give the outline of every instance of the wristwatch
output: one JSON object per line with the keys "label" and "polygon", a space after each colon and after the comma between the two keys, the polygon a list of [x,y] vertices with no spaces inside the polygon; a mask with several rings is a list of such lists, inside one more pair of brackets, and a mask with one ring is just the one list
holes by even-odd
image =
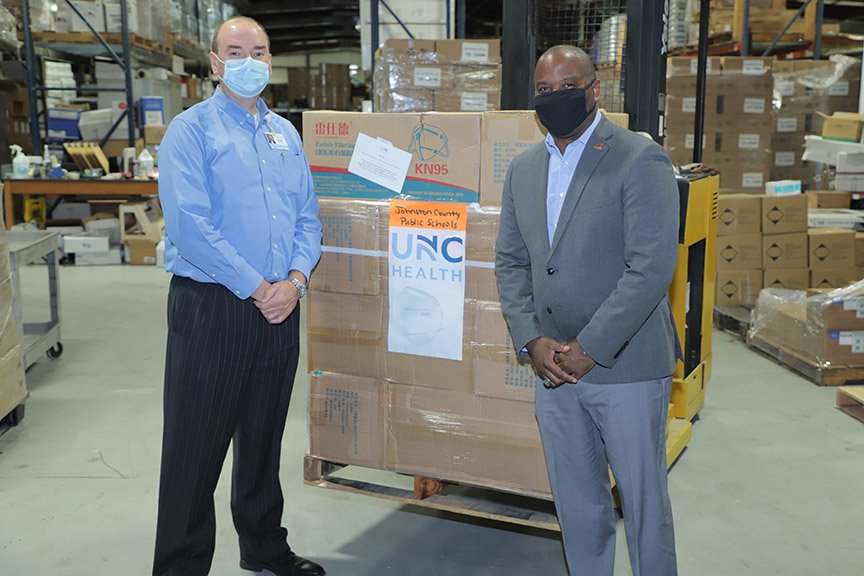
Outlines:
{"label": "wristwatch", "polygon": [[300,280],[295,277],[291,277],[290,282],[294,285],[297,290],[298,295],[298,299],[302,299],[306,294],[307,290],[307,286],[300,281]]}

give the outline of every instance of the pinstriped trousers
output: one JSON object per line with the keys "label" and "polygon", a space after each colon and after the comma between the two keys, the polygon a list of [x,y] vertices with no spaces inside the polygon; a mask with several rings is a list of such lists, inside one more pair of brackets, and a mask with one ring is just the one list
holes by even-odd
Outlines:
{"label": "pinstriped trousers", "polygon": [[250,561],[270,559],[288,550],[287,532],[281,525],[283,498],[279,476],[281,442],[299,357],[299,306],[283,324],[273,326],[266,321],[251,300],[240,300],[220,284],[200,283],[181,276],[172,277],[168,298],[168,333],[164,387],[164,419],[156,541],[153,576],[184,575],[207,575],[213,560],[216,528],[213,496],[229,445],[233,440],[232,515],[239,538],[241,556]]}

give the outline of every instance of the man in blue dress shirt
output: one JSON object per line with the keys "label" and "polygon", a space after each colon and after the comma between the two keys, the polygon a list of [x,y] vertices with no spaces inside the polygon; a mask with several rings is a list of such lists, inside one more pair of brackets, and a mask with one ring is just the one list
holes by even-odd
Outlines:
{"label": "man in blue dress shirt", "polygon": [[169,125],[159,151],[160,176],[159,193],[166,220],[166,269],[173,274],[168,297],[168,336],[165,373],[163,446],[153,575],[204,575],[209,572],[214,551],[216,529],[213,496],[229,444],[233,442],[232,515],[239,538],[241,568],[260,572],[266,569],[278,576],[323,576],[323,567],[295,555],[286,542],[287,532],[281,525],[283,499],[279,477],[280,447],[299,356],[299,301],[305,293],[307,281],[320,256],[321,225],[309,167],[298,134],[290,123],[270,111],[259,97],[269,81],[271,58],[267,34],[256,21],[241,16],[222,23],[215,36],[210,57],[212,71],[221,79],[214,96],[176,117]]}

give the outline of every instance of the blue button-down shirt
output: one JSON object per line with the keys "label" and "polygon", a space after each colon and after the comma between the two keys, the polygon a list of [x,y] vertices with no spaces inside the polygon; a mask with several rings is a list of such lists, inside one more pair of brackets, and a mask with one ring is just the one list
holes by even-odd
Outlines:
{"label": "blue button-down shirt", "polygon": [[598,110],[593,121],[581,136],[567,146],[563,156],[557,146],[551,134],[547,134],[545,142],[550,155],[548,170],[547,199],[547,228],[549,242],[551,246],[564,201],[570,184],[587,142],[601,119],[601,114]]}
{"label": "blue button-down shirt", "polygon": [[[249,298],[265,278],[269,283],[286,280],[290,270],[298,270],[308,278],[320,255],[322,229],[310,171],[299,136],[290,122],[271,112],[259,98],[257,105],[258,119],[218,89],[212,97],[177,116],[170,124],[158,151],[160,199],[166,222],[166,270],[202,282],[221,283],[242,299]],[[287,146],[276,150],[268,141],[267,133],[284,135]]]}

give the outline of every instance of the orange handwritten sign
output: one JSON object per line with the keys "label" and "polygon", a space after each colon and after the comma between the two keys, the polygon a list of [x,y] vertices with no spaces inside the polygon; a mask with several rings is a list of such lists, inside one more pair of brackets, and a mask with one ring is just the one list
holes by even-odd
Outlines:
{"label": "orange handwritten sign", "polygon": [[467,223],[467,209],[465,204],[439,203],[415,201],[409,201],[395,199],[391,200],[389,221],[390,227],[426,228],[435,230],[458,231],[465,231]]}

